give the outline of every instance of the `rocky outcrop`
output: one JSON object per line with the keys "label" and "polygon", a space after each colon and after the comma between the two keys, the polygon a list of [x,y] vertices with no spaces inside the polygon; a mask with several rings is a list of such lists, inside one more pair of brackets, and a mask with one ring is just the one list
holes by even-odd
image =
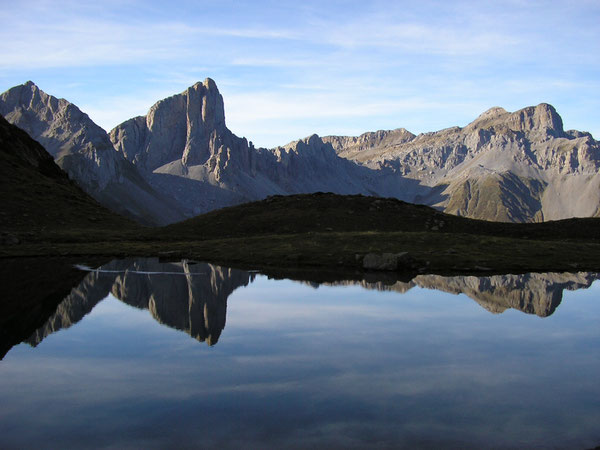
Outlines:
{"label": "rocky outcrop", "polygon": [[182,219],[181,213],[172,207],[165,198],[153,189],[138,173],[134,166],[124,159],[120,153],[115,151],[107,133],[74,105],[63,99],[58,99],[42,91],[30,81],[7,91],[0,96],[0,113],[11,123],[21,128],[42,145],[68,175],[89,194],[105,206],[112,210],[147,224],[163,224]]}
{"label": "rocky outcrop", "polygon": [[408,252],[402,252],[400,253],[384,253],[380,254],[374,253],[368,253],[363,258],[363,268],[367,270],[382,271],[408,271],[416,269],[415,262]]}
{"label": "rocky outcrop", "polygon": [[267,196],[328,191],[344,194],[365,194],[409,198],[418,183],[404,180],[388,169],[375,170],[357,165],[337,155],[330,143],[326,143],[315,135],[272,149],[256,148],[244,138],[237,137],[226,127],[223,100],[213,80],[207,79],[202,83],[197,83],[180,94],[165,99],[152,106],[146,116],[134,118],[118,126],[109,133],[115,148],[129,161],[140,169],[150,184],[167,195],[190,216],[247,201],[263,199]]}
{"label": "rocky outcrop", "polygon": [[439,207],[450,213],[486,220],[527,222],[577,217],[599,216],[600,212],[600,145],[588,132],[564,131],[561,118],[551,105],[541,104],[511,113],[497,107],[489,109],[465,128],[456,127],[415,136],[401,129],[364,134],[357,138],[339,137],[326,137],[325,141],[332,142],[339,155],[371,168],[391,168],[395,173],[419,182],[424,190],[414,197],[413,201]]}

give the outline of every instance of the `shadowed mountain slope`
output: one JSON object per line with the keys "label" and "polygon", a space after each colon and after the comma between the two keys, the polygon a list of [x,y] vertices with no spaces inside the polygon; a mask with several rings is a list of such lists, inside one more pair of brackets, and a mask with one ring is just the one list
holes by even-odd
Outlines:
{"label": "shadowed mountain slope", "polygon": [[0,115],[0,195],[2,199],[2,206],[0,210],[0,226],[2,233],[27,230],[32,234],[40,230],[53,230],[65,228],[72,230],[108,230],[115,229],[128,230],[138,228],[134,223],[105,208],[83,191],[80,187],[70,180],[66,173],[57,166],[50,154],[24,131],[8,122]]}
{"label": "shadowed mountain slope", "polygon": [[4,115],[7,121],[22,128],[33,138],[40,142],[61,168],[85,191],[109,209],[132,218],[142,223],[151,225],[164,224],[184,218],[162,195],[151,187],[139,174],[135,167],[114,149],[105,131],[94,123],[88,116],[68,101],[51,96],[42,91],[31,81],[13,88],[0,95],[0,114]]}

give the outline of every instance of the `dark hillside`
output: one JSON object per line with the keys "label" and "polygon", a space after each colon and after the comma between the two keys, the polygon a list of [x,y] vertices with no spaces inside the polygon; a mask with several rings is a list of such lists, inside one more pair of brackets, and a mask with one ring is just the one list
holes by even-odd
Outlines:
{"label": "dark hillside", "polygon": [[264,200],[221,209],[150,232],[166,240],[180,240],[186,238],[195,240],[263,235],[297,234],[315,232],[410,232],[458,233],[543,240],[571,240],[600,241],[600,219],[594,218],[570,219],[531,224],[523,224],[492,222],[470,219],[444,213],[427,206],[410,204],[393,198],[381,198],[358,195],[345,196],[328,193],[316,193],[287,196],[273,196]]}
{"label": "dark hillside", "polygon": [[40,233],[56,232],[61,233],[87,233],[123,231],[138,228],[134,223],[106,209],[85,193],[55,164],[53,159],[40,144],[19,128],[10,124],[0,115],[0,196],[2,200],[0,211],[0,230],[6,238],[7,234],[37,238]]}

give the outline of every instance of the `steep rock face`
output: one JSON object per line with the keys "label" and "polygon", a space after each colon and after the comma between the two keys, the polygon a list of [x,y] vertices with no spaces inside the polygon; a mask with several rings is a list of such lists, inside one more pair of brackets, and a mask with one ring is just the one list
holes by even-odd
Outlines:
{"label": "steep rock face", "polygon": [[107,134],[74,105],[63,99],[58,99],[43,92],[33,82],[28,82],[23,85],[12,88],[0,96],[0,114],[4,115],[9,122],[18,126],[43,145],[61,168],[89,194],[108,208],[142,222],[152,224],[163,224],[182,218],[181,213],[170,206],[164,198],[150,187],[133,166],[124,159],[121,154],[115,151]]}
{"label": "steep rock face", "polygon": [[197,83],[182,93],[157,102],[149,111],[147,115],[128,120],[111,131],[110,138],[116,149],[137,166],[151,172],[166,164],[180,159],[184,165],[189,166],[204,164],[224,145],[230,147],[239,147],[243,140],[236,141],[225,126],[225,121],[223,100],[213,80],[208,79],[203,83]]}
{"label": "steep rock face", "polygon": [[146,116],[134,118],[118,126],[109,133],[115,148],[142,171],[150,184],[165,193],[191,216],[221,207],[264,198],[269,195],[330,191],[347,194],[358,193],[409,198],[418,183],[405,181],[388,169],[376,170],[359,166],[338,156],[331,145],[324,142],[316,135],[273,149],[256,148],[244,138],[237,137],[226,127],[223,100],[213,80],[207,79],[202,83],[197,83],[182,93],[160,101],[153,106]]}
{"label": "steep rock face", "polygon": [[[371,168],[386,167],[431,189],[415,197],[415,201],[439,207],[450,213],[488,220],[526,222],[598,215],[600,206],[600,145],[588,132],[564,131],[561,118],[551,105],[541,104],[511,113],[497,107],[489,109],[465,128],[456,127],[412,137],[403,130],[383,131],[377,132],[377,139],[356,138],[329,137],[339,155]],[[352,139],[357,139],[363,143],[357,146]]]}

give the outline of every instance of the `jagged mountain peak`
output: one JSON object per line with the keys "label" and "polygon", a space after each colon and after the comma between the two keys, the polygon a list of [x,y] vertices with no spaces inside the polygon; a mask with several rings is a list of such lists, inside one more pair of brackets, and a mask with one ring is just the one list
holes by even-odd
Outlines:
{"label": "jagged mountain peak", "polygon": [[295,148],[299,145],[305,145],[314,146],[322,144],[323,140],[319,136],[318,134],[314,133],[304,138],[289,142],[289,143],[279,147],[280,148],[286,148],[284,149]]}
{"label": "jagged mountain peak", "polygon": [[111,140],[116,149],[130,161],[144,170],[151,172],[178,159],[185,166],[205,164],[222,146],[230,143],[232,136],[225,124],[224,103],[214,80],[207,78],[202,82],[197,82],[182,92],[159,101],[152,106],[146,115],[131,119],[115,127],[110,133]]}
{"label": "jagged mountain peak", "polygon": [[169,222],[181,217],[169,204],[142,179],[133,166],[122,157],[114,148],[105,130],[97,125],[75,105],[64,99],[59,99],[42,91],[35,83],[29,81],[23,84],[12,88],[0,95],[0,113],[11,123],[23,129],[32,137],[37,140],[54,159],[59,166],[89,194],[102,204],[120,213],[146,223],[160,223]]}

